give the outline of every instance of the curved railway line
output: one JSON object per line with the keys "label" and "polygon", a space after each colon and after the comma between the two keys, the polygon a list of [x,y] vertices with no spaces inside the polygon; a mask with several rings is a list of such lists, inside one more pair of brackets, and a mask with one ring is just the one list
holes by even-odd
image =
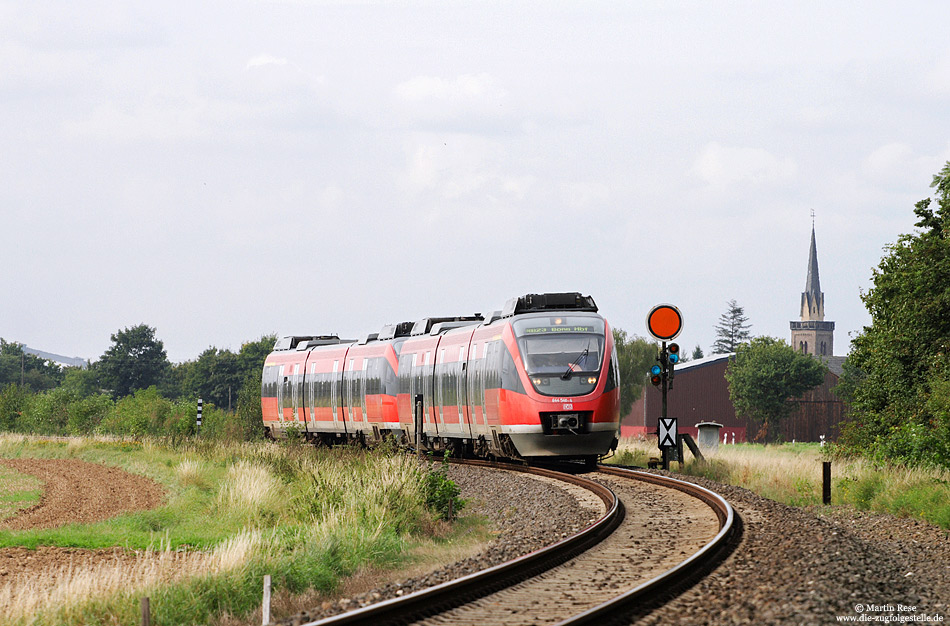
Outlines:
{"label": "curved railway line", "polygon": [[604,503],[605,513],[589,527],[535,552],[467,576],[404,596],[313,622],[293,621],[311,626],[337,626],[347,624],[501,624],[602,624],[617,618],[627,620],[646,613],[697,580],[728,555],[740,534],[738,518],[724,498],[698,485],[642,471],[602,466],[583,476],[536,467],[511,466],[481,461],[460,461],[469,464],[512,470],[563,481],[590,491]]}

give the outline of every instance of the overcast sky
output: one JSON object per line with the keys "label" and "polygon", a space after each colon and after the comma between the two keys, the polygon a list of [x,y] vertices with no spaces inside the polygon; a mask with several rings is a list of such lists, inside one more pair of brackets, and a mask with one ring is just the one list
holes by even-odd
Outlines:
{"label": "overcast sky", "polygon": [[835,354],[847,354],[849,336],[871,321],[859,299],[887,245],[914,228],[913,203],[931,194],[930,179],[950,157],[950,3],[711,2],[240,2],[0,2],[0,291],[0,337],[47,351],[96,360],[109,346],[112,332],[141,323],[155,327],[172,361],[192,360],[209,345],[235,350],[266,333],[363,335],[389,322],[497,310],[512,296],[543,291],[579,291],[593,296],[610,324],[645,336],[645,315],[654,303],[676,303],[686,319],[680,345],[710,351],[719,317],[734,298],[749,316],[753,333],[789,339],[789,321],[798,319],[814,210],[826,320],[836,321]]}

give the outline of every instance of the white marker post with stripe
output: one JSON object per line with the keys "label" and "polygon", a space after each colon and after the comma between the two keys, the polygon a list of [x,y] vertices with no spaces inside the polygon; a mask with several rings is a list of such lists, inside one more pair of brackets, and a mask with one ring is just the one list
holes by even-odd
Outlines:
{"label": "white marker post with stripe", "polygon": [[202,414],[203,402],[201,398],[197,399],[197,407],[196,426],[197,424],[196,434],[200,434],[200,431],[202,423]]}

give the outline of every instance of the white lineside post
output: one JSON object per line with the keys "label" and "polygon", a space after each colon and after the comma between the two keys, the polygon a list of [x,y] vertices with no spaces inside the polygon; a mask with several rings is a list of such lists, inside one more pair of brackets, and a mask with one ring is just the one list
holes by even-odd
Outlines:
{"label": "white lineside post", "polygon": [[271,589],[271,576],[265,574],[263,582],[262,622],[262,626],[267,626],[270,622]]}

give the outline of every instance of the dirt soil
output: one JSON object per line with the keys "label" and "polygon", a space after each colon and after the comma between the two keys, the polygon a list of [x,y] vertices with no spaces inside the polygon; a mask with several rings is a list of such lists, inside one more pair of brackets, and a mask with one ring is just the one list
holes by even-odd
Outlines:
{"label": "dirt soil", "polygon": [[[35,476],[44,482],[44,490],[40,503],[22,510],[12,517],[0,523],[0,530],[18,530],[52,528],[71,523],[91,523],[107,519],[126,512],[150,509],[160,506],[164,500],[164,491],[160,485],[145,477],[132,474],[120,469],[73,459],[0,459],[0,463],[17,471]],[[71,563],[78,565],[102,560],[135,559],[134,554],[115,548],[92,550],[74,548],[40,547],[35,550],[14,547],[0,549],[0,580],[11,574],[30,574]]]}

